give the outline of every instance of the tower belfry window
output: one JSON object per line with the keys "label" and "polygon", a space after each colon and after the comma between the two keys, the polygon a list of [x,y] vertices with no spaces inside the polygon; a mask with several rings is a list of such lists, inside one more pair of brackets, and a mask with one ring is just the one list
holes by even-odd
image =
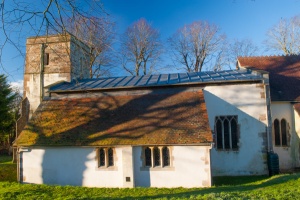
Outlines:
{"label": "tower belfry window", "polygon": [[49,53],[44,53],[44,65],[49,65]]}

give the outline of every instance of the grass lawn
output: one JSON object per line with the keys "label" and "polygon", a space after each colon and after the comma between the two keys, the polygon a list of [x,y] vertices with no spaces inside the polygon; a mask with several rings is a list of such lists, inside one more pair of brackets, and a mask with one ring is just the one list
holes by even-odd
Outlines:
{"label": "grass lawn", "polygon": [[[1,176],[0,187],[0,199],[106,199],[110,200],[115,199],[298,199],[300,196],[300,174],[284,174],[271,177],[261,176],[239,177],[219,177],[214,179],[214,186],[210,188],[191,188],[193,189],[177,188],[170,189],[164,188],[131,188],[133,189],[92,188],[69,186],[54,186],[44,185],[22,184],[15,182],[11,182],[15,175],[1,175],[6,173],[15,174],[16,170],[15,164],[11,163],[9,158],[0,157]],[[1,171],[6,167],[8,167],[5,172],[5,173]],[[7,166],[13,166],[11,168]]]}
{"label": "grass lawn", "polygon": [[0,158],[0,181],[4,181],[15,182],[17,181],[17,165],[12,163],[12,157],[10,156],[1,155]]}

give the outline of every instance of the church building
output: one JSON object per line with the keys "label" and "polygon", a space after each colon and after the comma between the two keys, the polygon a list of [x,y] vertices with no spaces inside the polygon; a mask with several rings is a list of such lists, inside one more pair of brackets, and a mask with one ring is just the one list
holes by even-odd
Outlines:
{"label": "church building", "polygon": [[213,176],[263,175],[269,173],[268,155],[274,152],[279,155],[279,166],[281,171],[288,171],[299,167],[300,101],[300,60],[300,56],[239,58],[235,70],[145,75],[141,76],[108,77],[94,79],[89,77],[90,48],[70,35],[49,36],[28,38],[24,79],[24,99],[22,103],[22,115],[18,122],[18,137],[15,143],[18,159],[18,181],[22,183],[72,185],[95,187],[211,187]]}

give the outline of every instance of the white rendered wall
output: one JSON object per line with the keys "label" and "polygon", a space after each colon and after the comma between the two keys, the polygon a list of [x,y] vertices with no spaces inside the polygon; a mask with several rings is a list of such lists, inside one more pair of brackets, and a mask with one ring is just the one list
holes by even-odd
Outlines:
{"label": "white rendered wall", "polygon": [[299,167],[299,136],[300,135],[296,134],[296,129],[295,125],[299,127],[300,120],[297,120],[297,114],[294,110],[292,105],[288,102],[272,102],[271,107],[272,118],[273,122],[277,118],[280,122],[281,118],[286,120],[288,124],[287,128],[288,134],[288,138],[289,143],[287,147],[275,146],[274,126],[273,129],[273,146],[274,152],[278,153],[279,159],[279,163],[280,167],[280,171],[291,170],[295,167]]}
{"label": "white rendered wall", "polygon": [[[84,147],[72,148],[58,147],[56,148],[33,148],[28,151],[24,150],[21,154],[21,169],[22,167],[21,177],[23,177],[23,183],[49,184],[68,185],[74,185],[92,187],[133,187],[133,169],[127,168],[132,165],[132,147],[123,147],[115,148],[115,165],[112,170],[111,168],[101,169],[98,168],[98,162],[96,158],[97,153],[96,148],[82,148]],[[125,182],[125,177],[130,177],[132,182]]]}
{"label": "white rendered wall", "polygon": [[[300,136],[300,113],[299,113],[295,110],[294,109],[295,128],[296,136],[299,140]],[[300,166],[300,162],[298,159],[298,163],[296,163],[297,166],[295,167],[299,167]],[[300,158],[300,155],[299,156]]]}
{"label": "white rendered wall", "polygon": [[259,84],[240,84],[238,85],[212,86],[206,87],[205,86],[204,93],[209,119],[211,129],[214,130],[215,117],[217,116],[238,115],[238,123],[240,127],[240,136],[238,144],[239,148],[237,151],[227,150],[217,150],[214,146],[211,152],[212,176],[237,175],[252,175],[267,174],[267,156],[266,152],[267,148],[267,136],[266,132],[267,120],[267,109],[264,88]]}
{"label": "white rendered wall", "polygon": [[135,187],[185,187],[189,188],[194,187],[207,187],[211,186],[210,151],[211,146],[173,146],[170,148],[171,156],[171,167],[159,167],[149,168],[143,167],[142,154],[142,147],[133,147],[134,159],[134,165]]}
{"label": "white rendered wall", "polygon": [[[114,169],[99,169],[97,165],[96,154],[96,148],[68,148],[64,147],[50,148],[21,148],[21,176],[24,183],[46,184],[69,185],[74,185],[92,187],[132,187],[136,186],[151,187],[207,187],[211,186],[210,158],[210,146],[179,146],[171,147],[172,166],[168,168],[154,168],[146,170],[142,166],[142,147],[137,147],[125,146],[115,148],[115,164]],[[135,157],[133,162],[132,154]],[[131,179],[126,181],[126,177]]]}

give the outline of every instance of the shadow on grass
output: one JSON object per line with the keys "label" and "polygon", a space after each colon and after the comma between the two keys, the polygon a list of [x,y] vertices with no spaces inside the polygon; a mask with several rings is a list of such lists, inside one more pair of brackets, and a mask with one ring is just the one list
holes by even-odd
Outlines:
{"label": "shadow on grass", "polygon": [[13,157],[8,155],[0,155],[0,164],[12,164],[12,161]]}
{"label": "shadow on grass", "polygon": [[223,186],[236,185],[249,184],[254,182],[261,181],[265,180],[269,178],[269,176],[265,175],[261,175],[263,176],[227,176],[213,177],[213,186]]}
{"label": "shadow on grass", "polygon": [[4,155],[0,155],[0,180],[1,182],[6,181],[13,182],[17,182],[17,165],[12,162],[12,156]]}
{"label": "shadow on grass", "polygon": [[257,176],[241,177],[221,177],[217,178],[221,186],[214,186],[210,188],[193,188],[189,189],[185,188],[106,188],[90,188],[75,186],[58,186],[26,184],[11,183],[5,182],[0,183],[3,189],[0,189],[0,198],[3,199],[65,199],[106,199],[110,200],[125,199],[206,199],[287,199],[296,199],[300,194],[300,181],[296,181],[300,178],[300,173],[296,174],[286,174],[270,177]]}
{"label": "shadow on grass", "polygon": [[[190,199],[199,198],[211,199],[223,197],[227,199],[235,196],[233,195],[245,192],[251,192],[261,190],[259,191],[268,193],[268,189],[265,187],[272,187],[272,191],[277,184],[284,184],[290,181],[294,181],[300,178],[300,174],[288,174],[275,176],[270,178],[266,176],[262,176],[254,177],[256,176],[248,177],[223,177],[219,179],[227,179],[223,185],[209,188],[197,188],[187,189],[181,188],[169,189],[163,188],[165,189],[157,189],[158,195],[149,195],[145,187],[145,194],[140,197],[131,197],[133,196],[122,197],[125,199],[169,199],[173,198],[177,199],[181,199],[192,198]],[[258,198],[254,196],[248,195],[252,198]],[[121,199],[119,198],[108,198],[111,199]],[[231,197],[230,193],[234,193]],[[221,193],[221,196],[217,195]]]}

